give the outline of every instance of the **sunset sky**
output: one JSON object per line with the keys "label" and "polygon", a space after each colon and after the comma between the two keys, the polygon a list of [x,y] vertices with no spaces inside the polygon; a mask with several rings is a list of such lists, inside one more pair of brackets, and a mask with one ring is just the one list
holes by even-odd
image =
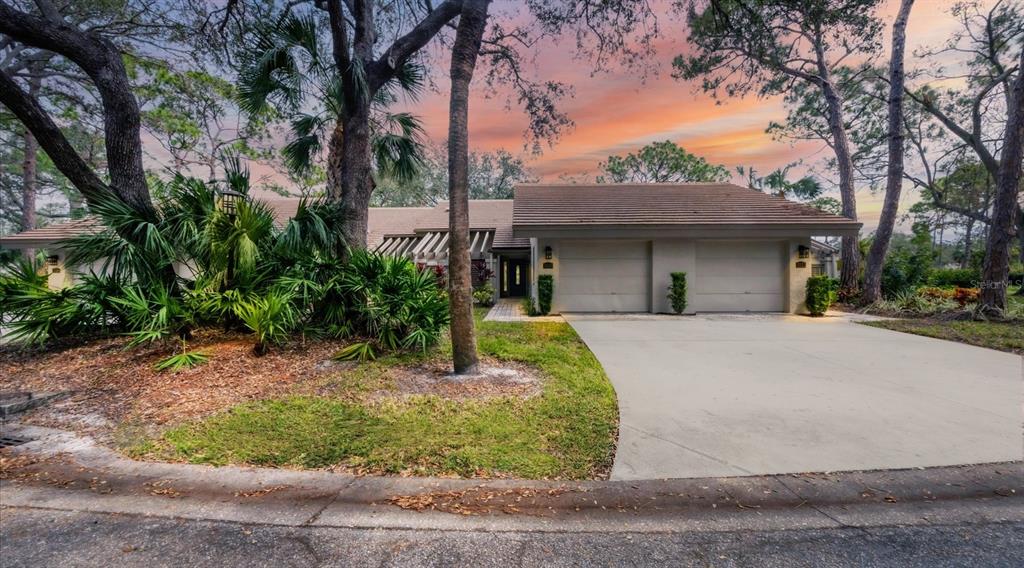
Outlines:
{"label": "sunset sky", "polygon": [[[686,24],[665,9],[658,11],[661,32],[652,75],[642,81],[635,70],[618,68],[594,75],[586,62],[574,59],[571,39],[554,46],[545,46],[535,68],[536,76],[571,83],[576,95],[561,106],[575,122],[575,127],[539,156],[527,156],[530,169],[545,181],[555,181],[562,175],[595,174],[597,163],[612,154],[629,152],[655,140],[673,140],[691,152],[728,167],[751,166],[764,173],[801,159],[805,167],[819,165],[828,151],[822,144],[810,143],[791,144],[774,140],[764,132],[770,121],[784,119],[785,110],[780,99],[745,98],[717,102],[694,85],[671,78],[671,58],[685,50]],[[486,98],[480,81],[475,81],[476,93],[471,103],[470,142],[472,149],[523,152],[526,117],[517,107],[507,110],[504,96]],[[953,2],[946,0],[917,0],[908,25],[907,69],[919,65],[913,56],[915,48],[940,46],[957,24],[949,12]],[[408,108],[421,116],[432,141],[445,141],[447,130],[447,79],[439,77],[438,91],[426,94]],[[863,190],[858,195],[858,209],[867,230],[872,230],[881,207],[880,197]],[[898,2],[894,0],[882,6],[881,14],[886,23],[886,40]],[[917,196],[908,191],[903,205],[908,206]],[[507,2],[498,9],[509,8]]]}

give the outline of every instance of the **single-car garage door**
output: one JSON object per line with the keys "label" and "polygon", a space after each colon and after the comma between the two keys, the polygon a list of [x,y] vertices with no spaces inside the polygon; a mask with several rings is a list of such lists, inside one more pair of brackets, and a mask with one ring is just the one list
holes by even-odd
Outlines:
{"label": "single-car garage door", "polygon": [[770,241],[698,241],[696,248],[696,276],[694,286],[694,311],[717,312],[767,312],[784,310],[784,272],[783,243]]}
{"label": "single-car garage door", "polygon": [[566,312],[645,312],[649,310],[649,247],[647,241],[562,241],[559,246],[559,275],[555,293],[560,309]]}

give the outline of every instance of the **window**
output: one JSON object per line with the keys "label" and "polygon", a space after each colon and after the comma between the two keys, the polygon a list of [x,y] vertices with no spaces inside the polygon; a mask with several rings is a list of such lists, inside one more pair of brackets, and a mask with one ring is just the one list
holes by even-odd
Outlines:
{"label": "window", "polygon": [[518,264],[515,268],[515,283],[517,286],[520,285],[521,281],[520,272],[521,268]]}
{"label": "window", "polygon": [[824,264],[812,264],[812,276],[819,276],[826,275],[825,267]]}

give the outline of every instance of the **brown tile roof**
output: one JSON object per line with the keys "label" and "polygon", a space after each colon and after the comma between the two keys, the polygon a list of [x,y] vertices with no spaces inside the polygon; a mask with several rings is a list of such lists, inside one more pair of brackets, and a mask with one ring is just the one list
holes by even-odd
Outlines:
{"label": "brown tile roof", "polygon": [[[442,202],[433,207],[395,207],[369,208],[368,246],[371,250],[380,244],[385,235],[406,234],[433,229],[445,229],[448,225],[448,202]],[[472,229],[495,229],[494,248],[529,247],[529,239],[514,239],[512,235],[512,200],[470,200],[470,224]],[[98,231],[103,226],[95,217],[52,225],[0,238],[0,245],[7,247],[47,246],[61,240],[90,231]],[[299,198],[273,198],[264,200],[274,210],[276,221],[282,223],[296,214]]]}
{"label": "brown tile roof", "polygon": [[705,183],[701,184],[587,184],[565,185],[525,184],[516,187],[513,221],[513,227],[548,226],[569,227],[573,226],[672,225],[809,225],[850,229],[860,227],[859,223],[846,218],[829,214],[809,206],[732,184]]}
{"label": "brown tile roof", "polygon": [[31,247],[51,244],[64,239],[90,233],[100,232],[103,226],[99,219],[94,217],[86,217],[86,218],[58,223],[35,229],[30,230],[15,234],[0,237],[0,246],[11,247]]}

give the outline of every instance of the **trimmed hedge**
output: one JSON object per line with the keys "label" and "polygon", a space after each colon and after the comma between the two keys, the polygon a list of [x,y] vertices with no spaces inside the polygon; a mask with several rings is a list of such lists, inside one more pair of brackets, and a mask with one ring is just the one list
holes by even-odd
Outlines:
{"label": "trimmed hedge", "polygon": [[687,277],[685,272],[670,272],[672,282],[668,288],[669,292],[667,296],[671,304],[673,311],[678,314],[682,314],[685,310],[687,306]]}
{"label": "trimmed hedge", "polygon": [[541,315],[546,315],[550,312],[553,295],[553,276],[548,274],[538,276],[538,310]]}
{"label": "trimmed hedge", "polygon": [[821,276],[812,276],[807,279],[806,286],[806,306],[811,315],[816,317],[823,316],[835,300],[836,296],[835,288],[832,280],[828,277],[823,275]]}
{"label": "trimmed hedge", "polygon": [[972,269],[936,269],[931,272],[927,282],[932,286],[947,287],[972,288],[977,286],[980,279],[980,274],[978,270]]}

